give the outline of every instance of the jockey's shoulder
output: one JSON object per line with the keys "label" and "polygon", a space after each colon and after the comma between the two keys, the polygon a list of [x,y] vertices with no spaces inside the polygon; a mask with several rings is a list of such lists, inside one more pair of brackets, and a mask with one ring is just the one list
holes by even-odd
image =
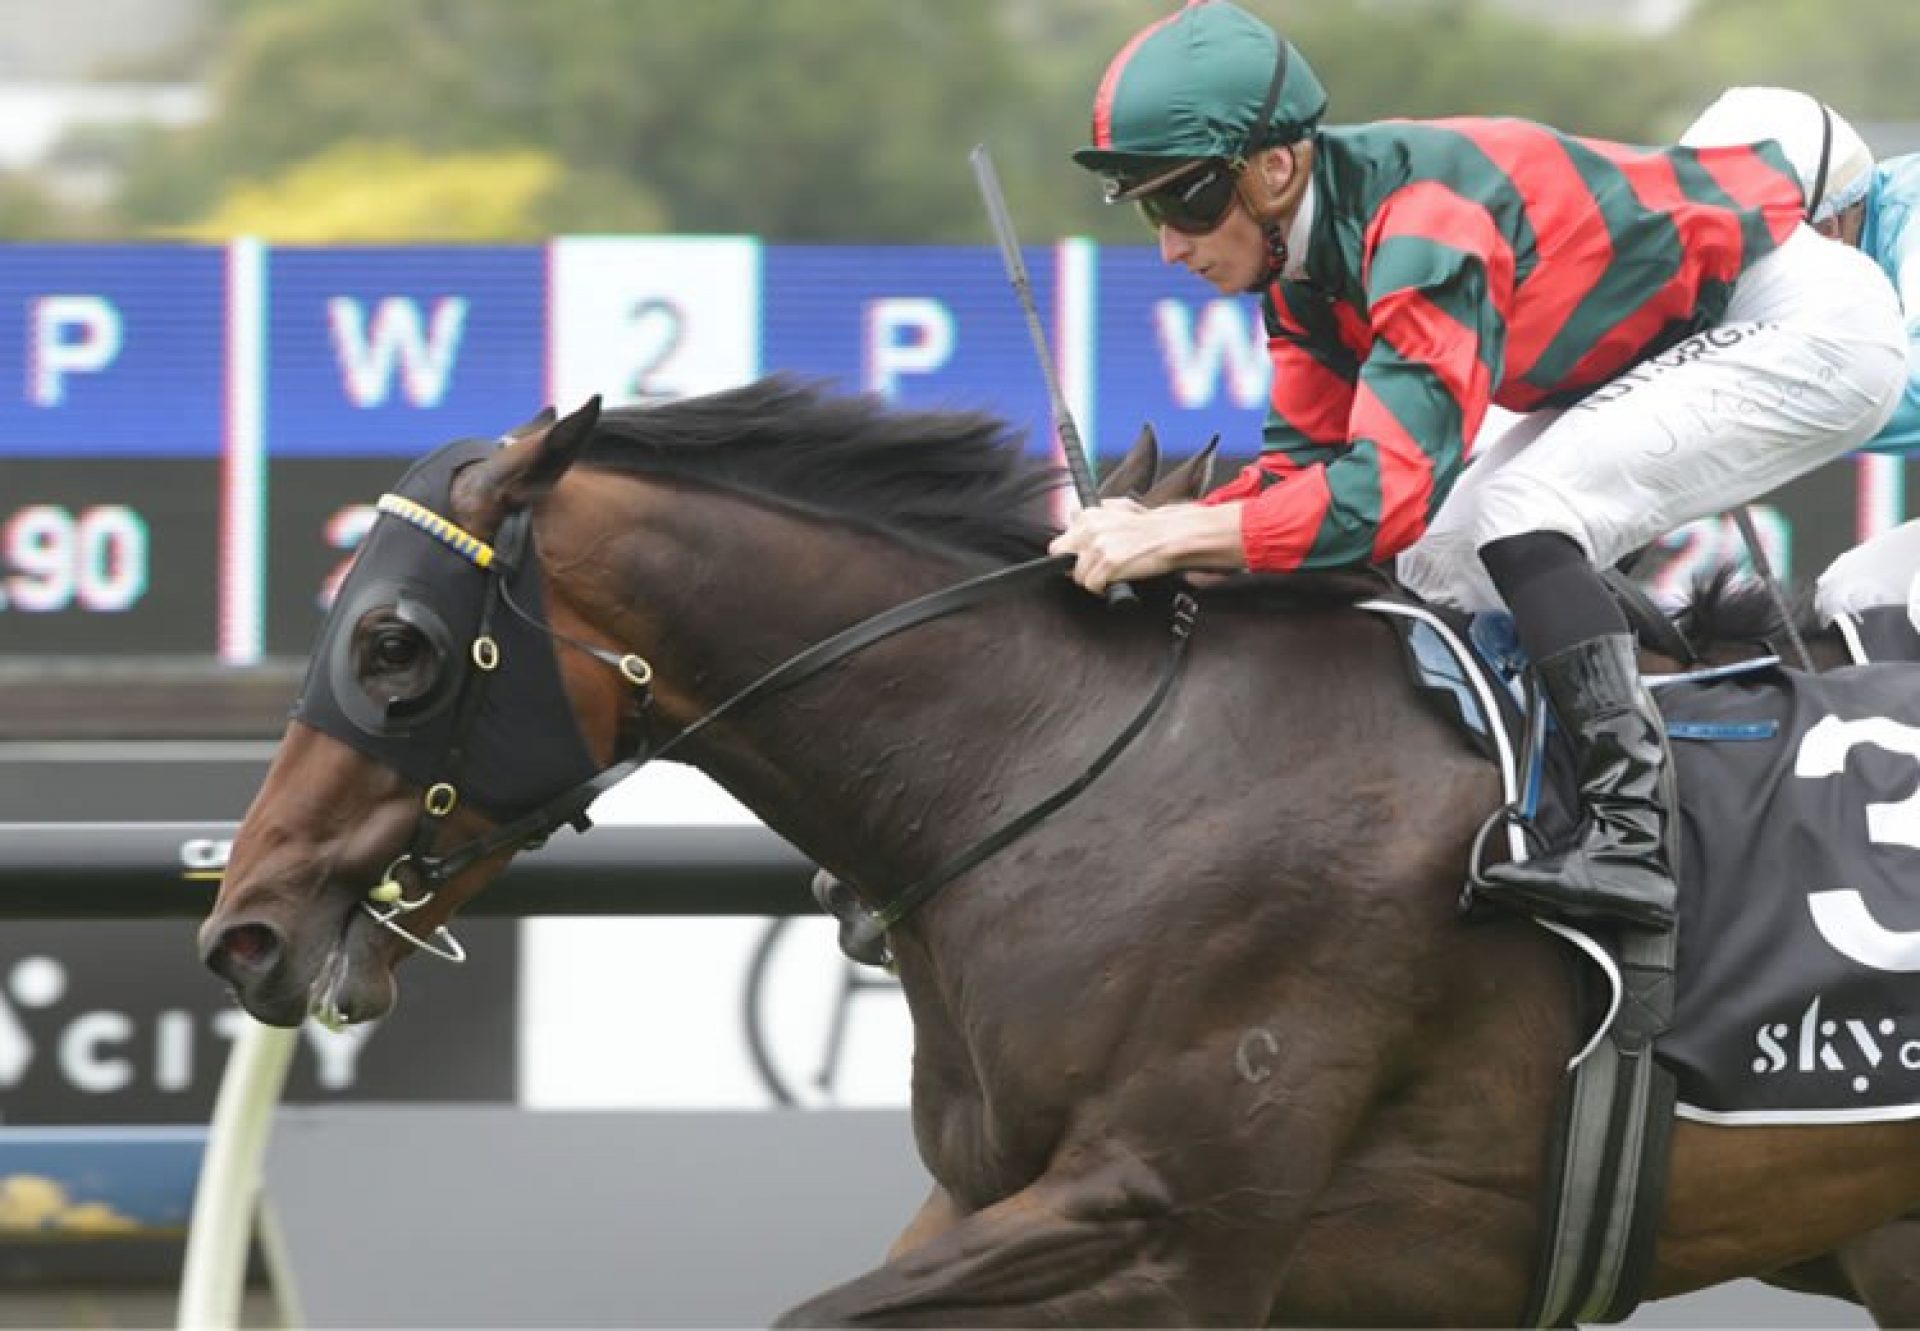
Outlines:
{"label": "jockey's shoulder", "polygon": [[1909,153],[1881,160],[1875,167],[1873,186],[1873,205],[1877,211],[1892,208],[1910,211],[1920,203],[1920,153]]}

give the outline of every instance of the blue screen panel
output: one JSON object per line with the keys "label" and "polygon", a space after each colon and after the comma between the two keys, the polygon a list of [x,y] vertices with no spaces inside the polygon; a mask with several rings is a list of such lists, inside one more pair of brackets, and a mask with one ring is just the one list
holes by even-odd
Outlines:
{"label": "blue screen panel", "polygon": [[1098,264],[1097,338],[1094,364],[1101,452],[1109,456],[1125,451],[1144,421],[1154,424],[1163,449],[1172,456],[1191,453],[1218,431],[1224,454],[1246,456],[1258,451],[1271,375],[1258,303],[1253,297],[1224,297],[1186,270],[1163,263],[1152,248],[1102,249]]}
{"label": "blue screen panel", "polygon": [[102,247],[11,245],[0,249],[0,364],[8,365],[10,382],[0,389],[0,457],[217,457],[225,438],[226,254],[221,248],[151,245]]}
{"label": "blue screen panel", "polygon": [[269,259],[266,367],[267,449],[274,456],[411,456],[458,437],[499,435],[547,405],[546,251],[542,248],[425,248],[273,251]]}
{"label": "blue screen panel", "polygon": [[[761,363],[765,370],[831,378],[843,390],[874,392],[903,406],[931,408],[965,407],[992,410],[1030,432],[1030,445],[1040,452],[1051,448],[1051,416],[1045,384],[1022,310],[996,250],[985,247],[880,248],[771,246],[765,250]],[[1026,254],[1038,304],[1049,324],[1056,285],[1049,249],[1033,249]]]}

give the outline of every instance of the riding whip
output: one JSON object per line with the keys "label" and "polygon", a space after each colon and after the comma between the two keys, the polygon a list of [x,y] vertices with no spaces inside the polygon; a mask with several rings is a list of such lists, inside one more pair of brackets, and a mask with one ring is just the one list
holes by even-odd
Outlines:
{"label": "riding whip", "polygon": [[1792,610],[1772,567],[1752,518],[1749,506],[1743,504],[1732,509],[1730,513],[1744,541],[1757,576],[1772,600],[1799,666],[1810,674],[1815,671],[1814,663],[1795,622]]}
{"label": "riding whip", "polygon": [[[1085,508],[1098,504],[1097,490],[1087,454],[1062,388],[1013,225],[988,148],[984,143],[976,145],[969,156],[1008,275],[1021,305],[1047,388],[1058,439],[1080,507]],[[1127,582],[1117,582],[1107,587],[1108,604],[1136,603],[1138,597]]]}

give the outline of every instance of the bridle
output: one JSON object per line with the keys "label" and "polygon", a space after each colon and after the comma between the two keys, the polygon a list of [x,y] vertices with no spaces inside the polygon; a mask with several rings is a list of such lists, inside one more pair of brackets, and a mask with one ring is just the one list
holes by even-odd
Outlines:
{"label": "bridle", "polygon": [[[451,962],[465,961],[466,950],[443,925],[427,938],[404,928],[404,918],[428,905],[438,889],[475,864],[506,849],[535,849],[563,825],[584,833],[591,825],[588,807],[610,788],[734,712],[812,677],[846,658],[902,631],[1052,578],[1071,566],[1074,556],[1048,556],[990,571],[879,613],[792,655],[654,746],[646,744],[643,724],[653,704],[653,667],[639,655],[612,651],[571,637],[523,610],[507,587],[531,543],[531,508],[510,512],[491,545],[411,500],[388,494],[379,503],[380,512],[406,520],[460,554],[487,579],[479,623],[467,653],[473,667],[463,674],[455,700],[451,736],[439,764],[443,777],[428,785],[409,845],[360,904],[372,919],[419,950]],[[632,693],[627,723],[613,762],[592,777],[449,852],[433,853],[446,820],[459,803],[458,782],[472,730],[502,655],[491,628],[502,608],[557,644],[585,653],[616,671]],[[1172,597],[1169,648],[1156,685],[1138,710],[1079,775],[1015,818],[893,895],[887,903],[855,921],[855,934],[872,941],[898,925],[948,883],[997,853],[1083,792],[1140,733],[1172,691],[1197,614],[1197,601],[1184,589]],[[417,895],[409,897],[397,874],[408,867]]]}

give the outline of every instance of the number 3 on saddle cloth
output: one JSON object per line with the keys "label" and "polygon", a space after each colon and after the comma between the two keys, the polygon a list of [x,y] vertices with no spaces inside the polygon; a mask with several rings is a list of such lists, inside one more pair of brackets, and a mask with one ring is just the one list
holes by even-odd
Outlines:
{"label": "number 3 on saddle cloth", "polygon": [[[1680,804],[1678,960],[1674,1020],[1657,1049],[1678,1080],[1679,1116],[1725,1125],[1841,1123],[1920,1117],[1920,643],[1901,608],[1859,616],[1839,627],[1860,664],[1811,675],[1765,660],[1695,674],[1648,678],[1669,728]],[[1442,639],[1456,638],[1398,615],[1416,680],[1491,758],[1490,725],[1518,734],[1519,707],[1504,687],[1495,721],[1465,674],[1471,668],[1510,686],[1519,666],[1506,616],[1479,616],[1466,630],[1477,657],[1469,664]],[[1538,832],[1550,840],[1568,835],[1577,816],[1570,753],[1550,738],[1523,799]]]}

